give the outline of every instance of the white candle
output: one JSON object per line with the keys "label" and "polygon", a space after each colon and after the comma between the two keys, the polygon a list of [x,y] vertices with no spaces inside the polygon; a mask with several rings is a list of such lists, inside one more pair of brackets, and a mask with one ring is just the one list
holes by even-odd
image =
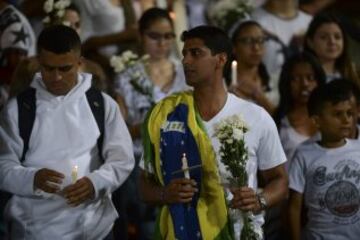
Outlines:
{"label": "white candle", "polygon": [[233,60],[231,66],[231,85],[235,86],[236,84],[237,86],[237,61],[235,60]]}
{"label": "white candle", "polygon": [[186,179],[190,179],[189,169],[187,160],[186,155],[187,154],[183,153],[182,160],[182,169],[184,172],[184,176]]}
{"label": "white candle", "polygon": [[76,165],[74,165],[72,169],[71,175],[72,179],[72,183],[75,183],[77,181],[78,173],[78,166]]}

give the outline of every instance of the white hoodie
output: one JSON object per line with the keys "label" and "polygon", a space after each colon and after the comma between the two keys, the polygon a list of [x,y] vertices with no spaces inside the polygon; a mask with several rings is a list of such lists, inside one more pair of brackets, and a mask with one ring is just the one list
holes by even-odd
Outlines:
{"label": "white hoodie", "polygon": [[[91,75],[82,73],[78,77],[78,84],[65,96],[55,96],[48,92],[39,73],[35,76],[31,86],[36,89],[36,116],[29,142],[29,147],[22,165],[19,161],[23,147],[23,142],[19,135],[18,122],[18,111],[16,99],[12,99],[4,109],[0,118],[0,188],[14,194],[6,208],[6,217],[12,228],[11,239],[23,239],[30,240],[51,239],[98,240],[103,238],[108,234],[117,215],[116,211],[111,201],[111,192],[121,185],[129,175],[134,166],[134,162],[131,138],[117,105],[108,95],[103,94],[105,111],[105,127],[102,156],[106,159],[103,166],[99,159],[97,140],[100,133],[96,122],[87,100],[85,93],[91,86]],[[86,176],[92,181],[95,191],[95,198],[75,207],[70,207],[64,198],[58,195],[35,191],[33,184],[35,172],[42,168],[49,168],[62,173],[66,176],[61,187],[71,184],[71,172],[74,165],[78,165],[78,178]]]}

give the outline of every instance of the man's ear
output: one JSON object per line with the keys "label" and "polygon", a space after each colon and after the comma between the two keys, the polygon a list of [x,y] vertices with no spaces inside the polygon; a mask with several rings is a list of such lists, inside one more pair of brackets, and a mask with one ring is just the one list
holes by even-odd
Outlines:
{"label": "man's ear", "polygon": [[228,59],[227,54],[225,53],[219,53],[218,55],[217,62],[219,66],[223,68],[225,65]]}

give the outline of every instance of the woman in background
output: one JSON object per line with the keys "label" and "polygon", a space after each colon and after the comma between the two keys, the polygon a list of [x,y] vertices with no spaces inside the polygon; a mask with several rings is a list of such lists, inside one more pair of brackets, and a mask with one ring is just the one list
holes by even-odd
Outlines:
{"label": "woman in background", "polygon": [[[128,125],[129,131],[133,138],[135,159],[139,161],[142,153],[141,126],[149,109],[157,102],[170,94],[187,89],[182,66],[180,61],[171,57],[171,50],[173,49],[175,37],[173,23],[167,11],[159,8],[150,8],[141,16],[138,27],[139,31],[141,47],[141,57],[139,58],[132,53],[124,52],[122,56],[125,60],[118,64],[122,70],[115,76],[114,85],[115,92],[122,98],[124,103],[123,112],[128,113],[124,117]],[[154,209],[148,206],[144,205],[140,199],[137,189],[137,176],[140,168],[136,166],[134,171],[128,180],[115,195],[116,199],[121,200],[120,207],[125,211],[131,209],[139,232],[138,239],[146,239],[151,238],[155,219]],[[127,222],[127,216],[118,223],[122,225]],[[117,233],[121,234],[120,229]],[[116,72],[116,63],[114,66]],[[124,236],[118,239],[124,239]]]}
{"label": "woman in background", "polygon": [[288,166],[297,147],[300,144],[311,137],[316,133],[316,127],[314,123],[308,116],[307,105],[310,93],[318,86],[325,84],[325,75],[317,60],[310,54],[305,53],[301,53],[290,58],[286,61],[282,69],[279,85],[280,97],[280,103],[277,112],[276,118],[279,128],[280,139],[281,141],[288,160]]}
{"label": "woman in background", "polygon": [[231,83],[230,90],[240,97],[254,102],[263,107],[273,116],[278,100],[278,95],[277,86],[270,86],[269,84],[270,76],[267,71],[265,66],[262,62],[265,51],[265,43],[267,39],[266,35],[261,26],[256,21],[246,21],[241,23],[234,32],[232,39],[234,56],[237,63],[237,75],[236,82]]}
{"label": "woman in background", "polygon": [[347,35],[340,22],[335,16],[328,14],[319,14],[311,21],[305,37],[304,50],[314,54],[318,59],[326,73],[327,81],[328,82],[336,78],[344,78],[354,82],[360,88],[360,80],[354,64],[349,57],[349,53]]}

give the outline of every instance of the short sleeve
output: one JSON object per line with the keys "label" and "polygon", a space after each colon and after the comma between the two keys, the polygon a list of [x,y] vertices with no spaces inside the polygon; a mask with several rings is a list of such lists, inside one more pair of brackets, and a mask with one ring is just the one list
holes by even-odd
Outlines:
{"label": "short sleeve", "polygon": [[296,151],[291,163],[289,171],[289,188],[297,192],[302,193],[304,192],[305,186],[305,163],[303,160],[299,151]]}
{"label": "short sleeve", "polygon": [[269,114],[262,109],[262,117],[261,117],[258,125],[259,129],[260,137],[258,151],[257,153],[259,161],[259,170],[265,170],[270,169],[275,167],[286,162],[286,157],[282,147],[276,126]]}

